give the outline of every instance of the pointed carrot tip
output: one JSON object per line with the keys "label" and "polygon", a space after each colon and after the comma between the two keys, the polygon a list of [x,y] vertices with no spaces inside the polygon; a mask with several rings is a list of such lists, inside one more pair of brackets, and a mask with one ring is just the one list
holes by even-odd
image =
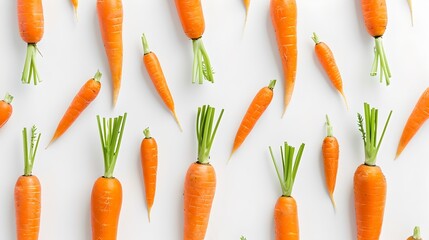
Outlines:
{"label": "pointed carrot tip", "polygon": [[148,208],[148,220],[150,224],[151,220],[151,216],[150,214],[151,212],[151,208]]}
{"label": "pointed carrot tip", "polygon": [[337,209],[335,200],[334,199],[333,194],[332,193],[328,194],[330,195],[330,198],[333,205],[334,211],[336,214],[336,209]]}
{"label": "pointed carrot tip", "polygon": [[181,124],[179,120],[175,111],[176,110],[172,110],[171,113],[172,113],[175,120],[179,127],[181,132],[183,132],[183,129]]}

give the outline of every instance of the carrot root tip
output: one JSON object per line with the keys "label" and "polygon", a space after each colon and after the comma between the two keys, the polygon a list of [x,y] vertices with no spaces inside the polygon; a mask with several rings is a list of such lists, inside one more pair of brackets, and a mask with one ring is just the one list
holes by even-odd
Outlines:
{"label": "carrot root tip", "polygon": [[181,132],[183,132],[183,129],[181,124],[175,111],[173,111],[175,110],[171,111],[175,120],[178,125]]}
{"label": "carrot root tip", "polygon": [[331,193],[329,194],[330,198],[331,201],[335,212],[336,212],[336,207],[337,209],[335,200],[333,194],[334,193]]}

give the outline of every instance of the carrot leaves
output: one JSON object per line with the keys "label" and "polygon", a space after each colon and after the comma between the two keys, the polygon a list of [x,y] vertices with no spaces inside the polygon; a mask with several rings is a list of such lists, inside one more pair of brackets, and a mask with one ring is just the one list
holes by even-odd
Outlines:
{"label": "carrot leaves", "polygon": [[210,151],[220,122],[224,113],[224,109],[221,110],[220,114],[216,123],[213,130],[214,117],[215,115],[215,108],[211,107],[208,105],[204,105],[198,108],[196,127],[197,136],[198,142],[198,162],[204,164],[209,163]]}
{"label": "carrot leaves", "polygon": [[33,166],[41,135],[40,133],[37,133],[37,129],[35,125],[31,129],[30,137],[28,134],[27,128],[24,128],[22,132],[23,137],[24,159],[24,167],[25,165],[24,174],[26,176],[31,176],[32,174]]}
{"label": "carrot leaves", "polygon": [[192,83],[196,83],[198,79],[198,84],[203,84],[203,79],[205,79],[210,82],[214,83],[214,76],[213,78],[214,73],[207,53],[201,38],[197,38],[199,39],[193,39],[193,50],[194,54],[193,71]]}

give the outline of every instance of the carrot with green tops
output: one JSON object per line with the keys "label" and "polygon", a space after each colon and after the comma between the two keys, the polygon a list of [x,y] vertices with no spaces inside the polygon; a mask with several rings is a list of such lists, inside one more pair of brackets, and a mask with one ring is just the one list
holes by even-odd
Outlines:
{"label": "carrot with green tops", "polygon": [[115,167],[120,147],[126,121],[127,113],[123,114],[125,115],[110,119],[102,118],[102,124],[100,118],[97,114],[97,120],[101,143],[103,151],[104,161],[104,175],[96,180],[93,186],[91,197],[91,213],[92,239],[95,240],[103,239],[108,240],[116,240],[117,236],[118,223],[122,202],[122,186],[119,180],[112,175]]}
{"label": "carrot with green tops", "polygon": [[26,128],[23,129],[22,134],[23,138],[24,160],[24,175],[19,177],[15,185],[14,196],[15,208],[16,224],[17,240],[37,240],[39,235],[41,208],[41,185],[39,180],[36,176],[32,174],[34,162],[38,147],[41,134],[37,133],[37,129],[34,125],[29,136]]}
{"label": "carrot with green tops", "polygon": [[315,52],[318,59],[324,69],[330,80],[335,89],[341,94],[343,98],[348,110],[348,104],[343,89],[343,84],[341,76],[333,54],[331,50],[327,44],[323,42],[319,41],[319,37],[314,32],[312,38],[315,43]]}
{"label": "carrot with green tops", "polygon": [[328,115],[326,115],[327,135],[324,139],[322,146],[322,152],[324,164],[324,168],[326,184],[330,199],[331,199],[334,209],[336,209],[336,205],[333,194],[335,189],[337,173],[338,168],[339,152],[339,147],[338,140],[333,135],[333,128],[330,122]]}
{"label": "carrot with green tops", "polygon": [[122,72],[123,52],[122,32],[123,14],[123,8],[121,0],[97,0],[97,9],[100,29],[105,49],[109,64],[111,75],[113,87],[113,106],[115,106],[118,98],[121,85]]}
{"label": "carrot with green tops", "polygon": [[363,123],[364,120],[361,114],[358,113],[358,120],[359,130],[362,134],[365,152],[365,163],[359,166],[355,172],[354,177],[354,200],[356,217],[357,231],[357,240],[378,240],[380,236],[383,221],[387,186],[385,177],[380,167],[376,165],[377,154],[385,134],[392,112],[390,112],[385,124],[383,131],[379,140],[377,140],[378,126],[378,109],[372,108],[366,102],[364,105],[365,127]]}
{"label": "carrot with green tops", "polygon": [[196,162],[192,163],[188,169],[185,179],[184,188],[184,240],[204,240],[209,221],[212,204],[216,188],[216,176],[214,168],[210,163],[210,152],[218,127],[223,115],[224,110],[222,109],[220,114],[216,123],[214,125],[215,112],[215,108],[205,105],[198,108],[198,111],[196,125],[196,129],[198,144],[198,157]]}
{"label": "carrot with green tops", "polygon": [[44,33],[44,16],[43,11],[42,0],[17,0],[17,10],[18,20],[20,35],[23,41],[27,42],[27,50],[25,62],[21,80],[25,84],[29,84],[33,80],[34,85],[36,85],[41,81],[39,75],[36,65],[36,56],[38,51],[37,44],[42,38]]}
{"label": "carrot with green tops", "polygon": [[258,120],[262,115],[271,102],[273,97],[273,90],[276,84],[276,80],[271,80],[268,86],[262,88],[258,92],[254,98],[249,106],[245,115],[243,118],[238,130],[237,131],[234,142],[230,157],[234,154],[235,151],[239,148],[246,138],[248,136]]}
{"label": "carrot with green tops", "polygon": [[282,191],[282,195],[278,199],[274,211],[275,239],[278,240],[299,240],[299,226],[297,205],[295,200],[291,195],[293,186],[304,149],[305,145],[303,142],[298,151],[295,161],[293,160],[294,156],[295,148],[284,142],[284,147],[280,147],[282,167],[283,172],[279,171],[279,167],[277,164],[271,147],[269,147],[270,154],[279,180]]}
{"label": "carrot with green tops", "polygon": [[291,100],[295,84],[297,64],[297,9],[295,0],[271,0],[270,5],[270,13],[274,29],[276,34],[276,38],[282,64],[284,76],[284,106],[283,117]]}
{"label": "carrot with green tops", "polygon": [[407,238],[407,240],[422,240],[422,238],[420,233],[420,229],[417,225],[414,229],[413,235]]}
{"label": "carrot with green tops", "polygon": [[142,36],[142,43],[144,51],[143,61],[150,78],[156,90],[164,103],[171,112],[181,131],[182,131],[182,127],[178,118],[175,110],[174,101],[167,84],[162,68],[158,59],[155,53],[149,50],[148,44],[144,34]]}
{"label": "carrot with green tops", "polygon": [[182,26],[184,33],[192,40],[193,44],[194,59],[193,64],[193,68],[192,83],[198,82],[199,84],[203,84],[203,78],[210,82],[214,83],[214,73],[206,50],[203,43],[202,38],[205,28],[205,22],[202,8],[200,0],[175,0],[176,7]]}
{"label": "carrot with green tops", "polygon": [[12,114],[13,110],[11,103],[13,99],[13,96],[8,93],[7,92],[3,100],[0,101],[0,128],[9,120]]}

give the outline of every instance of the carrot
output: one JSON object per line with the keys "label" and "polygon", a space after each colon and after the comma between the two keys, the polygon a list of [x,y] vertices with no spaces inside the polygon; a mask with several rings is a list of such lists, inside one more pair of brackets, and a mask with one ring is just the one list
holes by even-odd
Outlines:
{"label": "carrot", "polygon": [[251,0],[243,0],[243,2],[245,9],[245,24],[246,26],[249,11],[250,1]]}
{"label": "carrot", "polygon": [[197,162],[191,164],[188,170],[185,178],[184,189],[184,240],[204,240],[209,221],[210,213],[216,188],[216,176],[214,168],[210,163],[210,151],[220,122],[224,111],[223,108],[213,129],[215,113],[215,108],[204,105],[198,109],[196,128],[198,144],[198,157]]}
{"label": "carrot", "polygon": [[205,28],[205,22],[202,8],[200,0],[175,0],[176,7],[182,26],[184,33],[192,40],[193,44],[194,59],[193,64],[193,68],[192,83],[196,83],[197,79],[199,84],[203,84],[203,78],[210,82],[214,83],[214,73],[206,50],[203,43],[202,38]]}
{"label": "carrot", "polygon": [[32,174],[33,166],[41,134],[36,132],[37,130],[34,125],[31,130],[31,135],[29,136],[25,127],[22,132],[24,151],[24,175],[19,177],[16,183],[14,192],[15,210],[16,222],[17,240],[37,240],[39,235],[41,208],[41,185],[38,178]]}
{"label": "carrot", "polygon": [[429,88],[427,88],[420,97],[408,119],[406,124],[403,130],[401,137],[399,141],[395,158],[398,158],[409,142],[414,136],[423,124],[429,117]]}
{"label": "carrot", "polygon": [[361,4],[364,20],[366,27],[367,31],[371,36],[375,38],[375,48],[374,50],[375,54],[371,72],[370,75],[375,77],[377,74],[378,68],[380,65],[380,82],[382,82],[384,75],[387,87],[390,83],[391,74],[387,59],[383,45],[382,38],[384,34],[387,24],[388,19],[387,12],[386,4],[385,0],[361,0]]}
{"label": "carrot", "polygon": [[143,61],[145,65],[147,71],[156,90],[163,101],[172,114],[180,129],[182,132],[182,127],[178,118],[175,110],[174,101],[169,89],[162,69],[159,61],[155,53],[149,50],[148,44],[144,34],[142,36],[142,41],[144,52]]}
{"label": "carrot", "polygon": [[230,158],[234,153],[241,145],[249,134],[255,125],[258,120],[266,109],[270,103],[273,97],[273,90],[276,84],[276,80],[271,80],[268,86],[262,88],[258,92],[254,98],[249,106],[245,115],[243,118],[238,130],[236,134]]}
{"label": "carrot", "polygon": [[348,104],[343,89],[343,85],[341,75],[338,68],[333,54],[328,45],[323,42],[320,42],[318,36],[314,32],[312,38],[315,43],[315,52],[318,58],[318,59],[328,76],[335,89],[341,94],[343,98],[347,108],[348,110]]}
{"label": "carrot", "polygon": [[63,116],[57,127],[55,132],[48,146],[65,133],[67,130],[94,99],[97,97],[101,87],[100,79],[102,75],[98,70],[94,77],[90,79],[84,84],[76,95],[66,111]]}
{"label": "carrot", "polygon": [[71,0],[71,1],[73,8],[76,19],[78,18],[78,11],[77,13],[78,7],[78,0]]}
{"label": "carrot", "polygon": [[411,19],[412,27],[414,25],[414,21],[413,12],[412,0],[407,0],[410,10]]}
{"label": "carrot", "polygon": [[116,240],[117,235],[118,223],[122,202],[122,187],[120,181],[112,176],[116,163],[121,144],[127,113],[122,116],[119,116],[113,119],[111,118],[107,119],[103,118],[101,123],[100,118],[97,114],[97,120],[104,159],[104,175],[96,180],[93,186],[91,197],[91,213],[92,235],[92,239],[97,240],[101,239],[106,240]]}
{"label": "carrot", "polygon": [[123,51],[122,34],[123,12],[122,0],[97,0],[97,9],[100,28],[103,41],[110,68],[112,78],[113,90],[113,105],[115,106],[118,98],[121,85],[122,71]]}
{"label": "carrot", "polygon": [[44,21],[42,1],[40,0],[17,0],[17,10],[18,20],[20,35],[23,41],[27,42],[27,50],[25,62],[21,80],[25,84],[29,84],[32,79],[35,86],[41,81],[39,75],[36,65],[36,54],[38,50],[37,43],[42,39],[44,32]]}
{"label": "carrot", "polygon": [[0,128],[9,120],[12,114],[13,110],[11,103],[13,99],[13,96],[7,93],[6,94],[3,100],[0,101]]}
{"label": "carrot", "polygon": [[282,63],[285,81],[284,88],[284,106],[283,117],[289,104],[293,93],[295,83],[297,64],[297,32],[296,28],[297,24],[297,9],[295,0],[271,0],[270,5],[270,13],[273,25],[276,35],[277,43]]}
{"label": "carrot", "polygon": [[378,109],[370,108],[370,104],[364,103],[365,129],[363,123],[363,117],[358,112],[358,120],[359,130],[362,134],[365,152],[365,163],[359,166],[355,172],[354,177],[354,198],[357,229],[357,240],[374,240],[379,239],[382,227],[386,196],[386,190],[387,186],[385,177],[380,167],[376,165],[376,158],[391,116],[392,112],[391,110],[385,124],[384,129],[377,144]]}
{"label": "carrot", "polygon": [[330,199],[331,199],[334,209],[336,209],[336,204],[333,196],[336,183],[337,172],[338,168],[339,152],[339,145],[337,139],[333,135],[333,128],[327,115],[326,114],[327,135],[324,140],[322,146],[322,152],[324,163],[324,168],[326,184]]}
{"label": "carrot", "polygon": [[302,143],[298,151],[295,161],[293,161],[295,148],[284,142],[284,147],[280,147],[283,173],[280,172],[271,147],[269,147],[270,154],[282,189],[282,195],[278,199],[275,206],[274,211],[275,239],[278,240],[299,240],[299,226],[297,206],[295,199],[291,195],[293,186],[304,149],[305,145]]}
{"label": "carrot", "polygon": [[413,236],[408,237],[407,240],[422,240],[420,232],[420,229],[417,225],[414,229],[414,231]]}

